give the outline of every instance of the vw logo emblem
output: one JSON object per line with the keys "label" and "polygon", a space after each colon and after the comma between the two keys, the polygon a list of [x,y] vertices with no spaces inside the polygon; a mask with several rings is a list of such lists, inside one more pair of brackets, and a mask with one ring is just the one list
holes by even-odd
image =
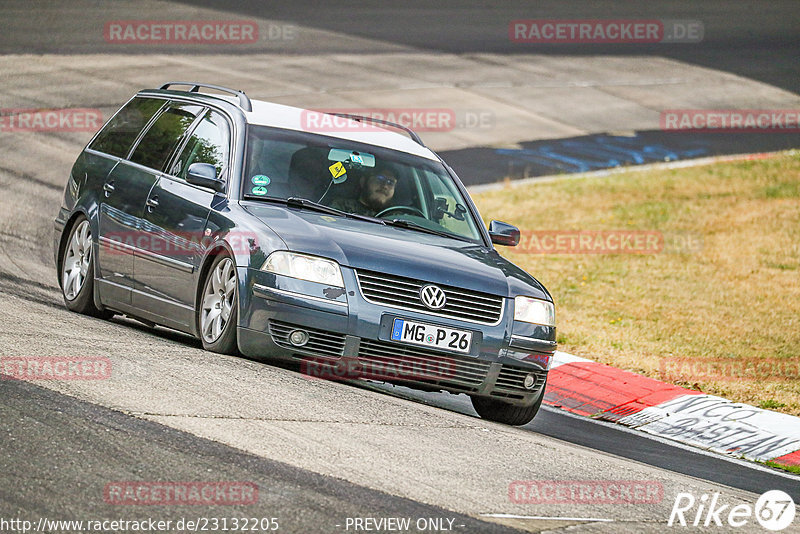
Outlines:
{"label": "vw logo emblem", "polygon": [[446,303],[446,296],[443,290],[437,286],[433,285],[425,285],[420,290],[420,298],[423,304],[427,307],[434,310],[438,310],[444,307]]}

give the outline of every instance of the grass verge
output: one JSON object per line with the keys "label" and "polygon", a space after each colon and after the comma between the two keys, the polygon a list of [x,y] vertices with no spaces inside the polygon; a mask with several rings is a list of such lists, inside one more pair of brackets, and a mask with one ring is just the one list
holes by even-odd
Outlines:
{"label": "grass verge", "polygon": [[[485,220],[498,219],[520,226],[524,241],[516,248],[498,247],[502,254],[540,280],[550,290],[556,303],[559,348],[564,351],[686,387],[786,413],[800,416],[800,156],[790,152],[768,159],[673,169],[626,172],[605,177],[587,177],[523,185],[472,195]],[[598,253],[605,246],[620,244],[625,235],[658,236],[660,247]],[[592,236],[582,247],[577,232]],[[556,235],[564,235],[557,250]]]}

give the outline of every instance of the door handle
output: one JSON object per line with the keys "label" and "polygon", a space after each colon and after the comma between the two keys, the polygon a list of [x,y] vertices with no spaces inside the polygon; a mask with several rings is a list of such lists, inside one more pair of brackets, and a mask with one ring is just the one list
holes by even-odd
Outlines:
{"label": "door handle", "polygon": [[113,184],[113,181],[108,182],[104,183],[103,188],[106,197],[109,197],[111,193],[115,190],[115,188]]}
{"label": "door handle", "polygon": [[148,209],[149,212],[152,212],[153,208],[157,207],[159,204],[158,200],[158,196],[153,196],[155,197],[150,198],[146,201],[146,205]]}

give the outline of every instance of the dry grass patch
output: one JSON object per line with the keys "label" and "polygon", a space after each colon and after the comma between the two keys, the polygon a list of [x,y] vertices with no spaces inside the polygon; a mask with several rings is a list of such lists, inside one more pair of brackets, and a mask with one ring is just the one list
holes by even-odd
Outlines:
{"label": "dry grass patch", "polygon": [[[538,278],[551,292],[556,302],[560,349],[574,354],[739,401],[800,416],[800,157],[792,152],[767,160],[720,164],[683,169],[629,172],[602,178],[582,178],[528,185],[473,195],[484,218],[509,221],[524,230],[657,230],[665,236],[665,251],[654,254],[528,254],[499,246],[502,254]],[[683,246],[691,236],[699,250]],[[678,361],[689,362],[676,371]]]}

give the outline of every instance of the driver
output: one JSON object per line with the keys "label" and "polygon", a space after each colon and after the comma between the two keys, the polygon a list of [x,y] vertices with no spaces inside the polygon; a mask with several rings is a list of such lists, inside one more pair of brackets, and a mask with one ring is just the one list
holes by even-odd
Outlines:
{"label": "driver", "polygon": [[378,213],[390,206],[395,193],[397,178],[395,172],[389,167],[376,168],[372,174],[361,177],[358,198],[342,198],[336,199],[330,204],[334,208],[351,213],[373,217]]}

